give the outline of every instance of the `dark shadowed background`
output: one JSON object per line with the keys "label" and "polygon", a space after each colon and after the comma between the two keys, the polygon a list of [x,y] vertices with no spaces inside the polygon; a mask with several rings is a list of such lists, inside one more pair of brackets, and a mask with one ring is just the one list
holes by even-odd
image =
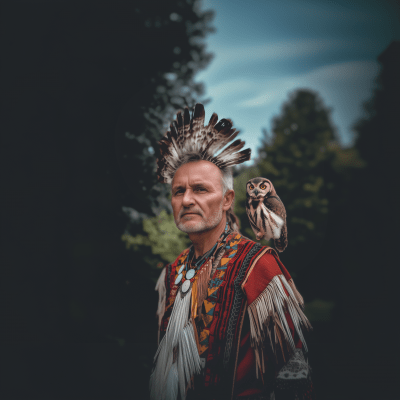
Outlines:
{"label": "dark shadowed background", "polygon": [[[18,1],[2,3],[2,99],[1,160],[2,164],[1,311],[1,399],[111,399],[147,399],[147,385],[157,339],[155,312],[158,298],[153,286],[162,266],[187,246],[185,236],[175,229],[168,204],[168,188],[156,183],[155,170],[157,143],[177,109],[207,100],[203,85],[194,79],[199,70],[206,71],[212,57],[206,46],[214,26],[212,13],[193,0],[135,1]],[[280,256],[306,300],[306,311],[315,329],[307,336],[318,399],[395,399],[398,395],[397,283],[398,163],[400,42],[395,40],[386,43],[377,60],[380,67],[363,117],[354,118],[355,139],[346,147],[342,146],[328,108],[315,88],[298,88],[290,94],[261,137],[253,162],[235,170],[236,208],[244,234],[252,236],[244,211],[244,183],[251,177],[262,175],[271,178],[288,211],[289,248]]]}

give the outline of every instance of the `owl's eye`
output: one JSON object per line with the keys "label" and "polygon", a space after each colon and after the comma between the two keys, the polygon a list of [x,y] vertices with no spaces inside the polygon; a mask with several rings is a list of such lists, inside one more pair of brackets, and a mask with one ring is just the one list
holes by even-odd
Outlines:
{"label": "owl's eye", "polygon": [[255,188],[253,187],[255,186],[251,185],[248,187],[252,190]]}
{"label": "owl's eye", "polygon": [[266,185],[263,184],[259,187],[264,190],[265,188],[266,190]]}

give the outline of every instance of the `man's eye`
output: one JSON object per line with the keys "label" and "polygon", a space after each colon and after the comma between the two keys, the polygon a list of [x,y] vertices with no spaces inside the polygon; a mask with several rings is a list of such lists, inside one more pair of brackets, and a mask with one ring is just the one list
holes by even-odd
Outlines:
{"label": "man's eye", "polygon": [[205,191],[207,190],[203,187],[199,187],[195,189],[198,191]]}

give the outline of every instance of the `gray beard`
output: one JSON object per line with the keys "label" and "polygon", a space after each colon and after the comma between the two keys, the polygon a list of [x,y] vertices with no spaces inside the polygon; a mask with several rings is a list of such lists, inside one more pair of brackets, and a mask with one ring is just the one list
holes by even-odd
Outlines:
{"label": "gray beard", "polygon": [[177,228],[182,231],[186,233],[199,233],[211,230],[215,228],[221,221],[223,216],[222,201],[219,210],[215,214],[211,216],[206,220],[202,220],[193,226],[187,226],[186,223],[181,221],[177,224]]}

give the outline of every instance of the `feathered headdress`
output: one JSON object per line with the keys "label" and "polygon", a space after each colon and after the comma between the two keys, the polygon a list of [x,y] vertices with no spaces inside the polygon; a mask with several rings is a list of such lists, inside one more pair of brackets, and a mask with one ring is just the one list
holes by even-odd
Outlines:
{"label": "feathered headdress", "polygon": [[174,175],[180,164],[180,160],[183,155],[187,153],[196,153],[200,155],[202,160],[210,161],[221,169],[242,163],[250,159],[251,149],[246,149],[239,152],[243,147],[245,142],[239,139],[232,143],[217,155],[214,155],[227,144],[236,138],[239,132],[232,128],[232,121],[228,119],[221,119],[218,123],[218,115],[213,113],[207,126],[204,126],[205,115],[204,106],[198,102],[195,106],[192,119],[187,106],[183,112],[177,112],[177,119],[171,123],[170,129],[159,142],[160,148],[160,156],[157,160],[157,177],[160,182],[165,183],[171,183]]}

